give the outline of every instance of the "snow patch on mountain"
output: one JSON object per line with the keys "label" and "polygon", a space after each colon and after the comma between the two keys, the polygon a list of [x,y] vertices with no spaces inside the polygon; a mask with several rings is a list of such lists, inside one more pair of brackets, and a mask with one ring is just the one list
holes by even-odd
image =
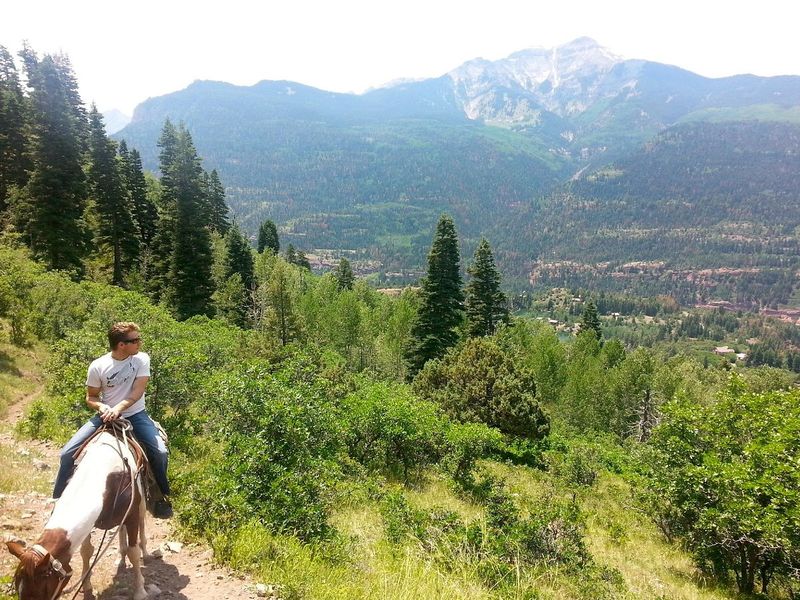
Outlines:
{"label": "snow patch on mountain", "polygon": [[457,101],[468,118],[509,124],[526,123],[534,124],[539,121],[542,109],[562,116],[574,115],[585,111],[599,99],[617,95],[624,89],[626,94],[636,94],[635,69],[618,69],[624,60],[601,46],[592,39],[585,37],[552,49],[532,48],[516,52],[504,59],[494,61],[478,58],[467,62],[447,74],[453,85]]}

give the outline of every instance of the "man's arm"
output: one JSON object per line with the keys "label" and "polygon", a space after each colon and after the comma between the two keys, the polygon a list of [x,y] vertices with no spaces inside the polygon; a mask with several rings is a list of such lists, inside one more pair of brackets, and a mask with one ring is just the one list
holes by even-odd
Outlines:
{"label": "man's arm", "polygon": [[94,411],[98,412],[102,415],[109,407],[100,401],[100,388],[87,385],[86,400],[87,405]]}
{"label": "man's arm", "polygon": [[[99,409],[101,417],[104,422],[110,421],[119,418],[120,414],[140,399],[145,392],[149,380],[149,376],[143,376],[135,379],[129,396],[113,407],[109,407],[105,405],[105,410]],[[87,404],[89,400],[87,396]]]}

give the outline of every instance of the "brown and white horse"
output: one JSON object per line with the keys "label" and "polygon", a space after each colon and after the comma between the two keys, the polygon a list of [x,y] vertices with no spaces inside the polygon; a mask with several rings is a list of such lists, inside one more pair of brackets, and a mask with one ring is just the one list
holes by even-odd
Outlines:
{"label": "brown and white horse", "polygon": [[83,592],[90,596],[92,588],[89,576],[90,562],[94,549],[89,535],[95,527],[108,530],[119,525],[119,545],[122,567],[126,556],[130,560],[134,574],[134,600],[142,600],[147,597],[141,570],[141,560],[147,555],[144,522],[146,511],[143,489],[136,458],[129,448],[107,432],[101,432],[86,447],[82,458],[70,482],[57,502],[41,536],[35,545],[28,547],[18,542],[7,542],[8,550],[21,560],[14,575],[14,584],[19,600],[54,600],[62,593],[72,574],[69,563],[76,548],[80,545],[83,564]]}

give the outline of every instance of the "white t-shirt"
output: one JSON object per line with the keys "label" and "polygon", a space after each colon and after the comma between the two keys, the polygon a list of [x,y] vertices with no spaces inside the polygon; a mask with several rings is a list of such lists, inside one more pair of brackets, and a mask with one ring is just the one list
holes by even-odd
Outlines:
{"label": "white t-shirt", "polygon": [[[150,359],[147,353],[141,352],[122,360],[115,360],[110,352],[93,361],[88,368],[86,386],[101,388],[101,400],[111,408],[129,397],[137,377],[150,377]],[[127,417],[144,410],[145,406],[145,394],[141,398],[122,412],[121,415]]]}

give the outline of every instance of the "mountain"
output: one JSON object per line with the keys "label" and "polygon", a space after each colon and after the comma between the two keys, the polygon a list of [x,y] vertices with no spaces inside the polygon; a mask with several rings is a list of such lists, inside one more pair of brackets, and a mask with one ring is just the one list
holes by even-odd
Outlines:
{"label": "mountain", "polygon": [[112,135],[125,127],[131,121],[131,117],[116,109],[112,109],[102,113],[104,119],[106,131],[108,135]]}
{"label": "mountain", "polygon": [[496,233],[505,232],[497,252],[506,256],[527,248],[529,261],[507,261],[508,268],[518,279],[545,286],[569,286],[670,295],[686,305],[716,297],[731,300],[745,308],[788,303],[797,287],[800,264],[800,200],[796,179],[800,168],[800,125],[748,121],[720,123],[694,122],[669,128],[628,156],[602,168],[589,170],[541,203],[501,217]]}
{"label": "mountain", "polygon": [[[718,259],[719,267],[747,263],[738,252],[751,252],[751,247],[708,253],[675,232],[691,229],[696,240],[729,235],[717,227],[746,214],[753,233],[763,226],[776,235],[797,226],[794,195],[795,124],[800,124],[800,77],[757,77],[749,75],[709,79],[671,65],[616,57],[591,39],[581,38],[555,49],[525,49],[499,61],[472,60],[435,79],[399,82],[359,95],[332,93],[289,81],[263,81],[249,88],[207,80],[139,105],[130,124],[116,135],[141,151],[146,168],[157,169],[156,141],[166,118],[186,123],[208,168],[218,169],[238,222],[252,234],[266,217],[279,223],[282,239],[315,253],[348,254],[366,271],[399,272],[398,282],[411,279],[423,264],[434,223],[443,210],[453,214],[468,253],[480,235],[489,235],[503,267],[519,287],[542,280],[539,266],[554,258],[578,264],[613,261],[612,247],[630,262],[645,259],[691,270]],[[560,270],[561,284],[581,280],[581,268]],[[665,244],[645,233],[649,216],[664,221],[654,228]],[[627,278],[608,275],[610,288]],[[633,227],[638,245],[625,232]],[[788,261],[774,258],[782,270]],[[741,210],[729,209],[733,198]],[[766,202],[763,193],[777,194]]]}

